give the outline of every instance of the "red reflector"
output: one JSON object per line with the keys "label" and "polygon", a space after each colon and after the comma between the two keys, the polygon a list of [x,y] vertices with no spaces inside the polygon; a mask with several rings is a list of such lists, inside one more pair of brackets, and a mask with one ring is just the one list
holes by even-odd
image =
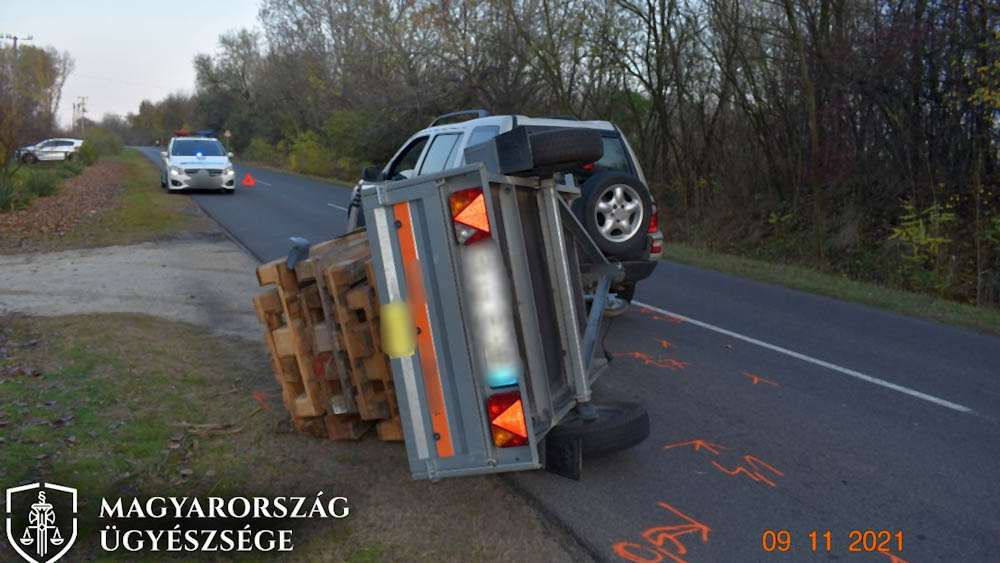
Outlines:
{"label": "red reflector", "polygon": [[592,171],[595,167],[594,163],[589,163],[581,166],[582,169],[586,171]]}
{"label": "red reflector", "polygon": [[651,254],[657,254],[661,252],[662,252],[662,241],[656,241],[651,244],[651,248],[650,250]]}
{"label": "red reflector", "polygon": [[511,392],[492,395],[486,400],[491,423],[491,428],[494,444],[498,447],[512,447],[528,445],[526,422],[520,392]]}
{"label": "red reflector", "polygon": [[658,230],[658,208],[655,202],[652,205],[652,211],[648,232],[654,232]]}
{"label": "red reflector", "polygon": [[449,198],[450,209],[453,218],[456,235],[459,243],[468,244],[490,237],[490,227],[484,193],[482,187],[476,187],[457,191],[451,194]]}

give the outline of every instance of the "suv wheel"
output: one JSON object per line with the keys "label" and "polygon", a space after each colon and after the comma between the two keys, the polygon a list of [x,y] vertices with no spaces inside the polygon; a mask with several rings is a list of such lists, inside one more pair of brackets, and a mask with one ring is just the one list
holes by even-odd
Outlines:
{"label": "suv wheel", "polygon": [[591,177],[581,186],[582,198],[582,222],[590,235],[601,250],[607,254],[619,258],[642,258],[651,215],[652,202],[647,189],[635,176],[619,172],[602,172]]}
{"label": "suv wheel", "polygon": [[38,160],[36,156],[32,153],[28,153],[23,156],[22,156],[21,160],[23,163],[32,164],[36,163]]}

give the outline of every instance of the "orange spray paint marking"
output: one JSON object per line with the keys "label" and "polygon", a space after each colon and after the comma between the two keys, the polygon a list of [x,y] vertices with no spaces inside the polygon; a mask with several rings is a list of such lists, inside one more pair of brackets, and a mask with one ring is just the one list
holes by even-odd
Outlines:
{"label": "orange spray paint marking", "polygon": [[670,449],[688,446],[694,446],[694,451],[699,451],[703,448],[711,452],[715,455],[719,455],[719,451],[716,450],[717,447],[720,450],[725,450],[727,447],[704,441],[700,439],[696,439],[691,441],[667,445],[662,448],[665,449]]}
{"label": "orange spray paint marking", "polygon": [[[641,537],[654,547],[643,544],[627,542],[620,542],[614,545],[615,552],[624,559],[638,563],[659,563],[665,556],[678,563],[686,563],[686,560],[679,556],[687,554],[688,548],[680,541],[679,537],[688,534],[699,534],[702,542],[707,544],[710,528],[678,510],[665,502],[661,502],[657,504],[686,522],[670,526],[658,526],[644,531]],[[667,547],[668,542],[673,546],[673,551]]]}
{"label": "orange spray paint marking", "polygon": [[662,315],[651,310],[641,307],[632,307],[631,309],[643,314],[646,314],[651,316],[653,320],[657,320],[664,321],[676,324],[679,324],[685,322],[681,318],[670,315]]}
{"label": "orange spray paint marking", "polygon": [[734,470],[728,470],[712,459],[711,464],[721,471],[729,475],[736,475],[742,473],[746,475],[756,482],[763,481],[773,488],[776,488],[776,484],[761,473],[759,466],[764,466],[773,473],[783,477],[784,473],[756,457],[747,454],[744,458],[749,465],[754,469],[750,471],[741,466],[737,466]]}
{"label": "orange spray paint marking", "polygon": [[762,382],[776,387],[780,386],[775,382],[767,379],[745,371],[741,371],[740,373],[745,376],[751,379],[753,385],[757,385],[757,384]]}
{"label": "orange spray paint marking", "polygon": [[888,557],[891,563],[909,563],[900,557],[888,552],[880,552],[884,555]]}
{"label": "orange spray paint marking", "polygon": [[280,397],[282,395],[266,392],[254,392],[252,395],[255,400],[260,404],[262,408],[269,409],[270,407],[267,401],[271,399]]}
{"label": "orange spray paint marking", "polygon": [[639,352],[631,352],[629,353],[617,353],[613,356],[620,356],[631,357],[642,360],[645,365],[653,365],[657,367],[673,371],[682,370],[693,363],[681,361],[671,358],[663,358],[657,359],[647,354]]}
{"label": "orange spray paint marking", "polygon": [[654,341],[658,342],[661,346],[662,348],[666,349],[674,347],[674,345],[668,341],[663,339],[653,338]]}

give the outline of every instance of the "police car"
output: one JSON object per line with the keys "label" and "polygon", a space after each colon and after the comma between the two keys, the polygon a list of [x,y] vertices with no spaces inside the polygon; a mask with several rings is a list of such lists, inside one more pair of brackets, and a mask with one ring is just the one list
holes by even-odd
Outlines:
{"label": "police car", "polygon": [[235,174],[230,158],[234,155],[226,150],[217,138],[210,136],[211,132],[199,131],[192,134],[186,131],[175,131],[168,145],[167,150],[160,153],[165,163],[161,172],[161,186],[171,191],[181,191],[187,189],[222,191],[227,194],[233,194],[235,190]]}

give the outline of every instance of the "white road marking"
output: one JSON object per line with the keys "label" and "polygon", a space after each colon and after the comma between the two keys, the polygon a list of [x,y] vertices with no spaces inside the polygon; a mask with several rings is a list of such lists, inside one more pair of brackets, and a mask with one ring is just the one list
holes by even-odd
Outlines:
{"label": "white road marking", "polygon": [[349,210],[345,207],[340,206],[332,203],[328,203],[327,205],[334,208],[345,211],[347,211]]}
{"label": "white road marking", "polygon": [[255,183],[258,184],[266,186],[271,186],[272,184],[258,180],[255,180]]}
{"label": "white road marking", "polygon": [[966,413],[976,414],[972,409],[949,401],[843,367],[784,348],[707,323],[634,300],[633,304],[662,314],[675,317],[693,325],[735,338],[816,365],[877,385],[921,399],[947,408]]}

